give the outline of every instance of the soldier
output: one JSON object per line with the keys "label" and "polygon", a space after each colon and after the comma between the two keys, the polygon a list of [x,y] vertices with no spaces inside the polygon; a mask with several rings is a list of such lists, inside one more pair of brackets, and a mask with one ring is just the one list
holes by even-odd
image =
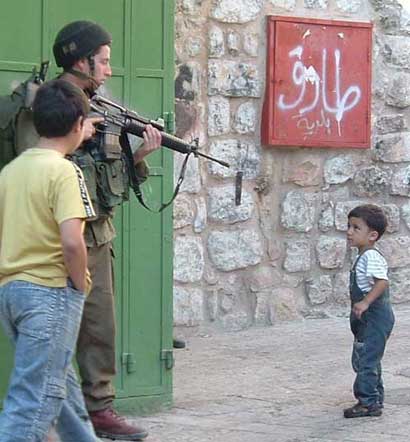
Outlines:
{"label": "soldier", "polygon": [[[93,285],[90,295],[86,300],[77,349],[77,360],[82,381],[82,388],[88,410],[97,435],[113,439],[134,440],[143,440],[148,434],[144,429],[132,424],[117,414],[113,408],[115,393],[112,382],[115,374],[115,330],[113,272],[113,252],[112,243],[115,233],[112,221],[115,206],[121,204],[128,196],[129,186],[123,158],[105,161],[94,141],[90,140],[78,149],[73,156],[74,162],[82,169],[97,216],[96,220],[86,223],[85,237],[88,253],[88,262]],[[61,78],[77,85],[90,96],[112,75],[110,64],[110,53],[111,35],[98,24],[87,21],[75,21],[63,27],[56,37],[53,49],[56,65],[64,69]],[[134,162],[137,173],[142,182],[148,176],[148,170],[143,158],[160,147],[161,133],[149,124],[144,134],[144,144],[134,153]]]}

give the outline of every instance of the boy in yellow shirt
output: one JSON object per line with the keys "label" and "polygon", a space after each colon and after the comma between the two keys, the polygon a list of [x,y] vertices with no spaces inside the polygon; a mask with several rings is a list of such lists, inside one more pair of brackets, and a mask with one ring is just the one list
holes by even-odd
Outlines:
{"label": "boy in yellow shirt", "polygon": [[71,365],[81,319],[85,295],[90,289],[87,274],[87,253],[83,237],[84,221],[95,215],[79,168],[64,157],[81,145],[86,132],[91,136],[92,124],[86,117],[89,110],[87,98],[79,88],[63,80],[55,80],[47,83],[38,90],[33,106],[34,125],[41,138],[36,147],[28,149],[5,167],[0,174],[0,321],[15,347],[14,367],[0,420],[0,441],[5,442],[43,442],[54,423],[62,441],[98,442],[88,417],[81,392]]}

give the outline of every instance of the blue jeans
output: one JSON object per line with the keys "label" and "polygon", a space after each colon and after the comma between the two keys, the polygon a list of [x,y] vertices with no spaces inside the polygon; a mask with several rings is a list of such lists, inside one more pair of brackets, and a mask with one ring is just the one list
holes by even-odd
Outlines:
{"label": "blue jeans", "polygon": [[84,404],[84,400],[71,363],[74,352],[83,310],[84,296],[73,288],[51,288],[22,281],[13,281],[0,287],[0,321],[15,347],[15,358],[7,395],[4,401],[4,409],[0,417],[0,442],[40,442],[45,441],[49,430],[54,424],[62,442],[98,442]]}

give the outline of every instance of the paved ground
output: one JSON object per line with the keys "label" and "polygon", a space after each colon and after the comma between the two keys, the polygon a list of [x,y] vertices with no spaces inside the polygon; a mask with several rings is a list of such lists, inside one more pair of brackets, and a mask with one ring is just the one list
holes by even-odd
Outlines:
{"label": "paved ground", "polygon": [[353,403],[351,391],[353,376],[350,363],[351,337],[346,318],[318,319],[299,322],[283,323],[270,328],[256,328],[239,333],[207,335],[188,338],[188,349],[175,351],[176,357],[174,399],[174,408],[168,411],[137,420],[149,428],[150,435],[146,442],[284,442],[383,441],[409,442],[410,435],[410,309],[396,311],[397,323],[384,360],[384,375],[386,390],[386,402],[383,416],[379,418],[366,418],[350,420],[342,418],[342,409]]}
{"label": "paved ground", "polygon": [[337,441],[350,442],[366,441],[377,442],[409,442],[410,436],[410,309],[396,311],[396,327],[389,343],[384,361],[384,375],[386,390],[386,402],[383,416],[378,418],[343,419],[342,409],[354,403],[350,388],[354,377],[350,365],[351,338],[347,318],[313,319],[300,322],[282,323],[270,328],[256,328],[238,333],[205,335],[188,338],[188,348],[175,351],[176,363],[174,374],[174,406],[171,410],[137,420],[149,429],[150,435],[145,442],[333,442]]}

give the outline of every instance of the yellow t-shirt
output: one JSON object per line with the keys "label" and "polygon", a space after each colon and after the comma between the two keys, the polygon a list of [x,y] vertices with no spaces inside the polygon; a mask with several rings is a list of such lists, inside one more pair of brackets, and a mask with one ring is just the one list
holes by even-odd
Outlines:
{"label": "yellow t-shirt", "polygon": [[0,286],[12,280],[22,280],[50,287],[63,287],[67,285],[67,271],[64,264],[59,226],[64,221],[75,218],[88,219],[95,216],[93,208],[86,188],[81,170],[59,152],[50,149],[32,148],[27,150],[6,166],[0,173]]}

